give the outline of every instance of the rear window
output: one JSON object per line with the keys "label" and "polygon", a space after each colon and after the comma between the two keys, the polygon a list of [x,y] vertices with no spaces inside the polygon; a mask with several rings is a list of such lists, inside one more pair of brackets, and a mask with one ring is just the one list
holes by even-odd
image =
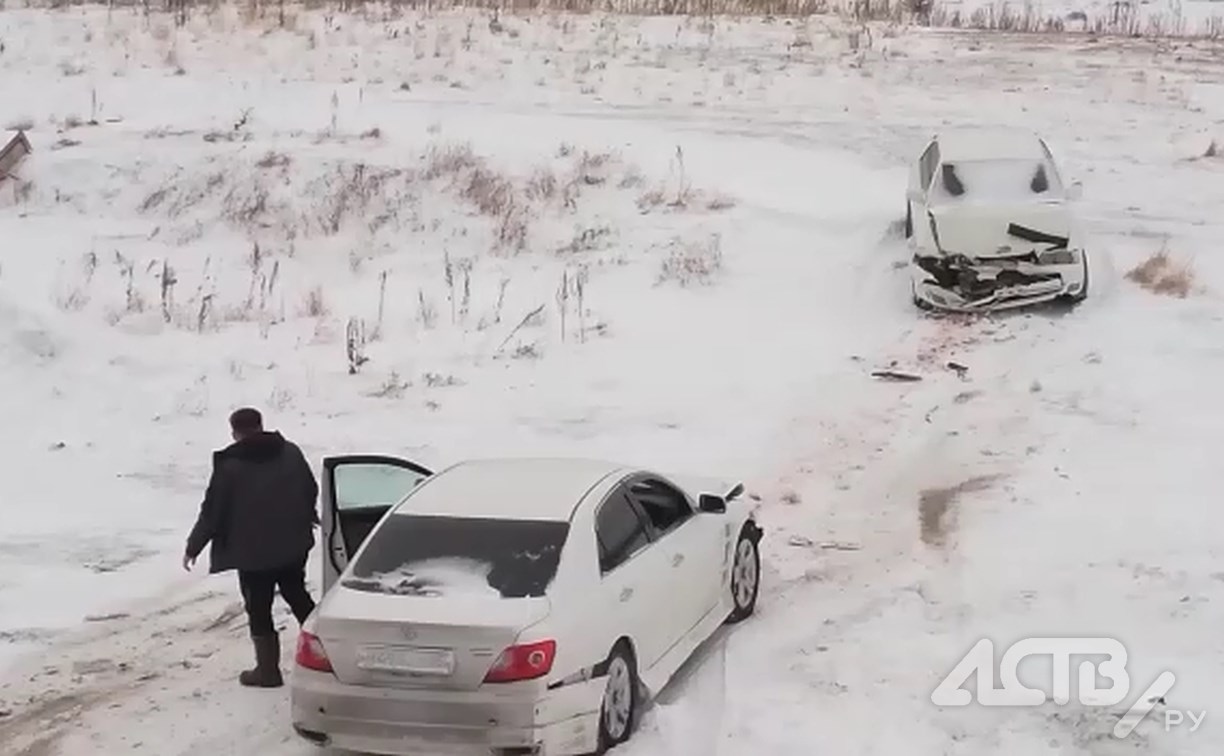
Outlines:
{"label": "rear window", "polygon": [[464,595],[517,598],[542,596],[555,575],[561,552],[569,530],[568,522],[434,516],[393,513],[372,536],[342,585],[350,589],[397,595],[446,597]]}
{"label": "rear window", "polygon": [[992,159],[942,163],[931,188],[931,201],[937,204],[948,204],[967,201],[993,203],[1021,202],[1062,196],[1062,188],[1055,173],[1044,161],[1023,159]]}

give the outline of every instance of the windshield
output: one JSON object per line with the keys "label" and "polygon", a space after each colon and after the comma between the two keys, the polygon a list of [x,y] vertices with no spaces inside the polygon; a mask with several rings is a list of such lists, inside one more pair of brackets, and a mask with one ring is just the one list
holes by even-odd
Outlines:
{"label": "windshield", "polygon": [[942,163],[935,176],[930,192],[931,204],[978,203],[1010,203],[1059,198],[1063,193],[1055,171],[1043,161],[1028,159],[992,159]]}
{"label": "windshield", "polygon": [[561,552],[569,530],[568,522],[434,516],[392,513],[371,537],[342,585],[350,589],[407,596],[440,597],[483,595],[491,597],[514,598],[542,596],[555,575]]}

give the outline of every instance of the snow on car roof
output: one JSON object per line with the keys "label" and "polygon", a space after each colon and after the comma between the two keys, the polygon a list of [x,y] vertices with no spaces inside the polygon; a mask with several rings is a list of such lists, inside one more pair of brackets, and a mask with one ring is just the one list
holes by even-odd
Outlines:
{"label": "snow on car roof", "polygon": [[397,512],[411,514],[568,521],[575,506],[592,488],[609,475],[625,469],[621,464],[599,460],[552,458],[500,458],[464,461],[444,470],[426,481],[397,508]]}
{"label": "snow on car roof", "polygon": [[936,135],[941,161],[949,162],[990,159],[1030,159],[1042,160],[1046,157],[1040,138],[1034,133],[1025,129],[1000,127],[961,127],[943,131]]}

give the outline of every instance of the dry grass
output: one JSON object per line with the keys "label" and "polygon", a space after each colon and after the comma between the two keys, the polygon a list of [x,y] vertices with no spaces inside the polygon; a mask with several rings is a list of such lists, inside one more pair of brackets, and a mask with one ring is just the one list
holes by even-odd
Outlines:
{"label": "dry grass", "polygon": [[1167,248],[1161,248],[1127,273],[1125,277],[1146,290],[1156,294],[1181,298],[1187,297],[1194,287],[1195,276],[1190,262],[1177,263],[1172,260]]}
{"label": "dry grass", "polygon": [[325,316],[330,312],[328,307],[321,287],[316,286],[307,292],[303,302],[302,310],[302,314],[308,317],[317,318]]}
{"label": "dry grass", "polygon": [[694,285],[707,285],[713,282],[723,269],[723,257],[721,247],[721,237],[715,233],[702,242],[696,242],[673,239],[670,245],[670,251],[661,264],[658,279],[659,284],[671,281],[683,287]]}
{"label": "dry grass", "polygon": [[[499,19],[500,14],[530,13],[609,14],[652,16],[803,18],[815,16],[834,16],[862,24],[873,22],[1014,33],[1083,33],[1097,36],[1224,39],[1224,18],[1213,16],[1196,28],[1190,28],[1180,11],[1140,15],[1141,4],[1132,0],[1107,4],[1104,10],[1091,16],[1079,10],[1068,14],[1043,12],[1035,4],[997,2],[967,13],[934,0],[431,0],[425,7],[432,13],[464,9],[489,11],[494,15],[487,28],[496,35],[508,29]],[[384,18],[422,7],[416,0],[384,2],[357,0],[310,0],[277,4],[247,0],[236,0],[245,23],[295,29],[300,12],[324,7],[340,13],[381,14]],[[161,6],[180,28],[193,13],[215,14],[217,3],[213,0],[169,0]],[[61,7],[86,5],[82,0],[26,0],[30,7]],[[169,38],[171,23],[154,25],[151,32],[164,43]],[[111,6],[150,8],[146,0],[112,0]],[[470,29],[461,44],[469,50],[473,43]]]}

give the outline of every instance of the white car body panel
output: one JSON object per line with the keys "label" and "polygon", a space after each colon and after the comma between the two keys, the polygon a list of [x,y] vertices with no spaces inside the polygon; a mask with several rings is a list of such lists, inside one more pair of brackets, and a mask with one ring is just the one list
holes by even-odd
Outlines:
{"label": "white car body panel", "polygon": [[[946,131],[932,138],[910,169],[907,191],[907,228],[911,259],[910,270],[914,302],[925,307],[948,311],[977,312],[1025,306],[1062,298],[1080,300],[1087,294],[1088,264],[1083,232],[1064,181],[1045,142],[1033,133],[1016,129],[963,128]],[[944,172],[950,168],[964,192],[957,196],[944,180]],[[1039,166],[1047,185],[1039,192],[1021,183],[1031,177],[1035,187]]]}
{"label": "white car body panel", "polygon": [[[601,667],[618,640],[629,639],[637,660],[638,674],[648,696],[660,690],[691,655],[733,612],[729,568],[736,540],[753,513],[743,500],[733,497],[723,513],[697,510],[700,495],[740,493],[744,487],[712,479],[674,478],[612,463],[583,460],[502,459],[464,462],[414,482],[413,463],[388,457],[366,456],[325,460],[322,481],[324,542],[330,550],[346,551],[345,528],[378,520],[352,556],[336,553],[334,562],[325,556],[325,594],[304,629],[319,638],[331,662],[333,674],[296,666],[290,680],[293,725],[305,737],[334,746],[377,754],[488,753],[490,748],[537,748],[541,756],[565,756],[595,751],[604,686]],[[553,578],[541,597],[504,598],[493,587],[444,595],[419,595],[420,586],[408,582],[408,596],[388,577],[356,576],[354,570],[383,529],[398,526],[400,514],[570,523]],[[601,573],[595,521],[601,506],[629,492],[628,484],[646,477],[683,492],[694,513],[605,573]],[[555,638],[556,652],[551,671],[540,679],[504,683],[484,683],[485,673],[507,646]],[[370,668],[402,663],[407,645],[426,648],[413,663],[440,665],[430,673]],[[371,463],[388,468],[376,474]],[[377,504],[362,507],[362,497]]]}

